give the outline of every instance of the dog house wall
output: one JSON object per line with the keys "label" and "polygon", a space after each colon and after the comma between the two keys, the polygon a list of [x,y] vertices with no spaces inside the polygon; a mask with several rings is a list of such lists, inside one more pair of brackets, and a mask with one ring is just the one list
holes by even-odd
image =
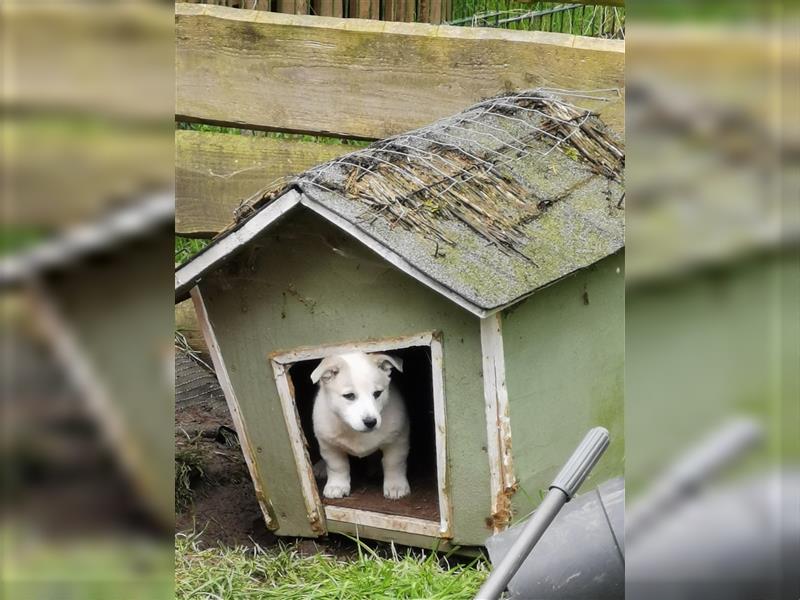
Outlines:
{"label": "dog house wall", "polygon": [[[428,331],[442,332],[449,493],[452,506],[450,529],[453,544],[481,545],[493,527],[504,528],[512,514],[523,515],[530,511],[574,442],[590,425],[608,426],[615,441],[594,477],[598,480],[622,474],[622,393],[624,338],[624,257],[621,251],[538,292],[533,296],[483,321],[394,267],[342,231],[303,208],[288,215],[248,245],[239,255],[198,284],[224,367],[230,394],[235,396],[240,431],[264,514],[278,534],[314,536],[325,530],[308,508],[270,363],[270,354],[299,348],[408,336]],[[400,531],[358,527],[360,536],[431,547],[437,540]],[[329,521],[327,530],[356,534],[355,526]]]}
{"label": "dog house wall", "polygon": [[511,497],[515,515],[528,515],[540,499],[539,491],[547,487],[584,432],[599,424],[610,431],[611,445],[583,488],[588,490],[609,478],[624,475],[624,404],[625,318],[624,253],[619,252],[542,290],[500,314],[514,466],[519,491]]}
{"label": "dog house wall", "polygon": [[[303,209],[287,216],[243,250],[240,255],[199,283],[200,291],[238,408],[246,453],[250,454],[256,487],[261,489],[263,509],[272,514],[278,534],[312,536],[320,532],[308,518],[302,489],[268,355],[300,347],[414,335],[433,330],[442,332],[444,383],[447,420],[448,476],[451,502],[453,543],[481,545],[487,533],[485,522],[491,506],[479,319],[395,268],[343,232]],[[360,528],[361,536],[401,540],[391,532],[370,532]]]}

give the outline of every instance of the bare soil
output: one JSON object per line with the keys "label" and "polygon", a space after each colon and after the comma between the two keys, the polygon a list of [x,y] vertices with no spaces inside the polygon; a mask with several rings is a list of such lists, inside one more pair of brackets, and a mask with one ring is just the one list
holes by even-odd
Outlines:
{"label": "bare soil", "polygon": [[176,530],[186,532],[202,532],[205,543],[232,546],[267,546],[276,542],[276,538],[266,527],[258,505],[243,455],[236,441],[231,418],[223,398],[211,388],[205,395],[187,401],[181,398],[180,390],[176,399],[175,428],[176,455],[188,451],[198,458],[204,475],[192,481],[192,501],[185,511],[176,514]]}

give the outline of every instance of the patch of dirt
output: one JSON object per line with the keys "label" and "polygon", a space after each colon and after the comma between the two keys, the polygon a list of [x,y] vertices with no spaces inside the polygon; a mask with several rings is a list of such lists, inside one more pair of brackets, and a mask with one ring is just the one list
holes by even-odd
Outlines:
{"label": "patch of dirt", "polygon": [[127,476],[120,468],[115,449],[109,446],[85,398],[74,386],[66,370],[42,340],[20,332],[13,340],[14,345],[0,351],[0,359],[11,366],[5,388],[3,419],[4,433],[0,462],[3,478],[1,520],[7,519],[23,527],[29,526],[48,538],[84,538],[94,535],[144,533],[163,539],[169,533],[151,518]]}
{"label": "patch of dirt", "polygon": [[267,546],[276,542],[276,537],[267,529],[260,511],[246,465],[234,431],[231,418],[215,377],[201,366],[179,353],[176,357],[176,396],[175,429],[176,457],[188,452],[198,463],[203,475],[191,481],[191,500],[185,510],[176,513],[176,531],[201,532],[206,543],[230,546]]}

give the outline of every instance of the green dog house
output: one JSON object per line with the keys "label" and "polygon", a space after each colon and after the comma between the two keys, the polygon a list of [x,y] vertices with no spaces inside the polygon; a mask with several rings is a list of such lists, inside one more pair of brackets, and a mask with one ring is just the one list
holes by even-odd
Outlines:
{"label": "green dog house", "polygon": [[[611,431],[612,445],[592,477],[597,483],[623,472],[624,257],[624,150],[596,116],[550,93],[534,90],[488,99],[430,126],[372,144],[256,194],[237,209],[234,223],[176,274],[176,299],[191,295],[244,450],[266,524],[279,535],[316,537],[331,531],[425,547],[475,546],[534,508],[563,460],[589,427],[601,424]],[[310,417],[315,388],[308,377],[322,356],[355,349],[395,353],[406,364],[397,381],[404,389],[412,425],[408,499],[389,501],[380,494],[381,473],[366,460],[355,466],[351,497],[324,501],[312,467],[318,458]]]}

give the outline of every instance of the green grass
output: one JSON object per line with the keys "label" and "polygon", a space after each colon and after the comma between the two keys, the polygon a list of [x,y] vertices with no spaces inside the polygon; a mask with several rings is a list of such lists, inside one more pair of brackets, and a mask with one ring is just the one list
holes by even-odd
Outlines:
{"label": "green grass", "polygon": [[17,227],[4,227],[0,236],[0,256],[8,256],[29,249],[47,238],[47,232],[33,227],[15,226]]}
{"label": "green grass", "polygon": [[318,600],[351,599],[399,599],[453,600],[472,598],[488,573],[484,563],[477,559],[468,565],[450,566],[443,557],[435,553],[416,551],[396,552],[393,547],[390,556],[381,556],[365,545],[357,542],[357,555],[349,560],[322,554],[303,556],[296,545],[283,543],[271,549],[221,548],[203,548],[198,535],[177,534],[175,571],[176,599],[215,599],[219,600],[264,599],[296,600],[311,598]]}
{"label": "green grass", "polygon": [[86,600],[121,599],[128,600],[170,600],[173,591],[172,558],[169,545],[144,539],[113,537],[88,539],[46,538],[37,530],[30,530],[21,525],[15,525],[13,529],[0,527],[0,538],[4,552],[2,563],[3,580],[0,592],[2,598],[35,598],[45,600],[77,599]]}
{"label": "green grass", "polygon": [[[550,12],[565,6],[570,2],[521,2],[513,0],[454,0],[450,23],[467,26],[496,27],[518,30],[531,30],[564,33],[596,37],[622,37],[625,21],[625,8],[595,6],[580,6],[556,12]],[[508,19],[531,13],[535,15],[524,19],[505,22]],[[473,17],[475,21],[464,21]]]}
{"label": "green grass", "polygon": [[191,447],[175,451],[175,508],[176,512],[182,512],[191,504],[193,496],[193,485],[199,480],[205,478],[205,473],[201,453],[195,448]]}
{"label": "green grass", "polygon": [[175,236],[175,248],[174,261],[176,265],[182,265],[204,248],[211,242],[211,240],[203,239],[197,239],[187,238],[179,236]]}
{"label": "green grass", "polygon": [[351,139],[325,136],[312,135],[245,129],[197,123],[177,122],[176,129],[183,130],[216,133],[220,133],[232,135],[243,135],[255,137],[264,137],[287,140],[307,142],[330,145],[352,145],[358,147],[363,147],[369,145],[369,141]]}

